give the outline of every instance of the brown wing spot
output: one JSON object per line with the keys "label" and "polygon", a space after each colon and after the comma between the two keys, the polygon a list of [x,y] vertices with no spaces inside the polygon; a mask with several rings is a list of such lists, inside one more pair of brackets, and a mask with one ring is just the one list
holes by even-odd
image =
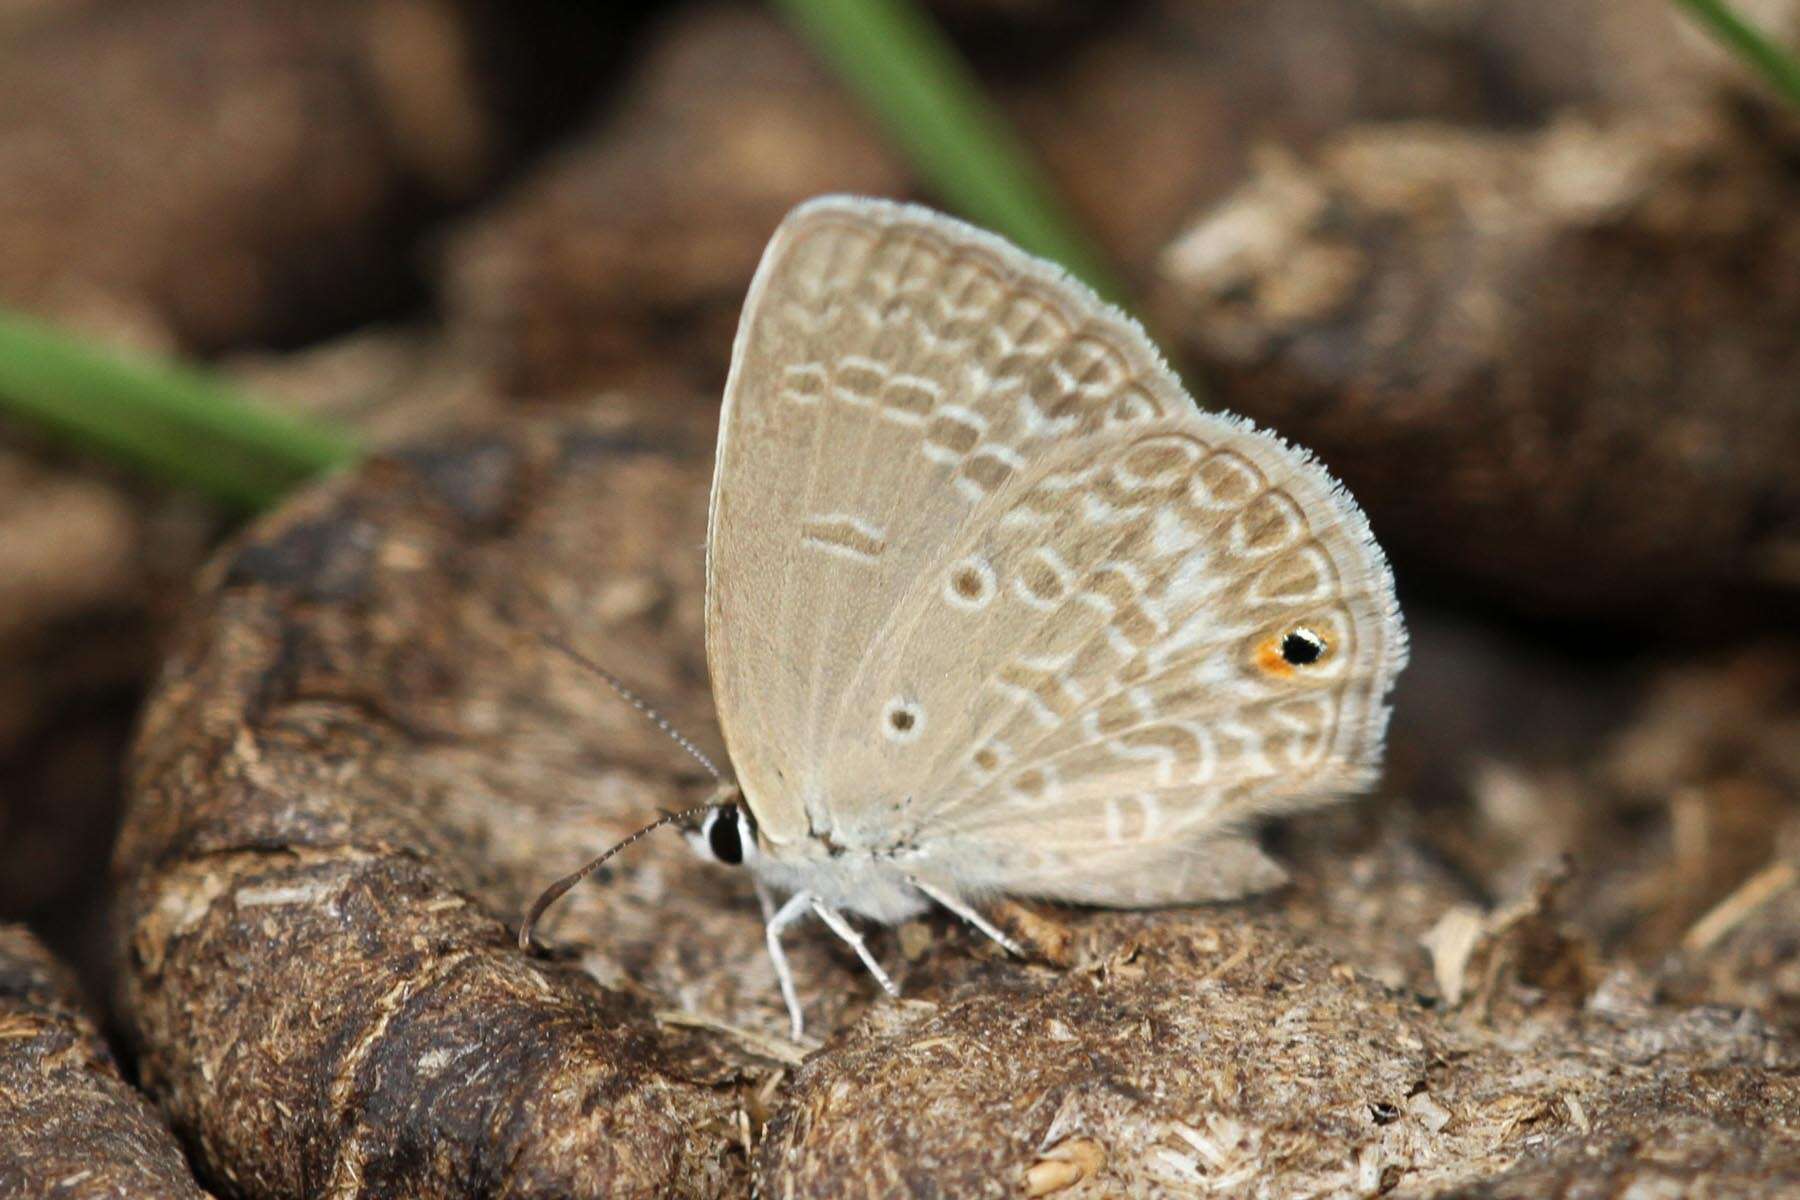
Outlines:
{"label": "brown wing spot", "polygon": [[1005,284],[983,263],[962,259],[954,260],[936,294],[940,308],[939,336],[948,340],[964,340],[979,336],[993,321],[995,311],[1006,293]]}
{"label": "brown wing spot", "polygon": [[879,399],[884,409],[899,419],[912,422],[922,422],[930,415],[938,399],[938,389],[928,380],[912,376],[899,376],[889,381],[881,391]]}
{"label": "brown wing spot", "polygon": [[887,373],[878,363],[860,356],[847,356],[836,363],[832,378],[833,390],[837,399],[849,404],[866,407],[873,404],[877,394],[887,379]]}
{"label": "brown wing spot", "polygon": [[871,562],[876,561],[885,552],[886,544],[881,531],[856,517],[845,514],[832,514],[806,518],[800,525],[801,542],[840,556]]}
{"label": "brown wing spot", "polygon": [[1123,458],[1121,465],[1138,479],[1151,484],[1185,478],[1202,452],[1201,447],[1190,439],[1175,437],[1161,437],[1140,442]]}
{"label": "brown wing spot", "polygon": [[966,455],[979,441],[983,430],[969,422],[949,414],[940,414],[933,421],[927,433],[927,441],[958,457]]}
{"label": "brown wing spot", "polygon": [[1100,733],[1105,736],[1112,736],[1143,722],[1143,715],[1128,695],[1121,693],[1108,698],[1096,711],[1095,723]]}
{"label": "brown wing spot", "polygon": [[975,610],[986,606],[995,596],[996,580],[992,568],[978,555],[971,555],[952,565],[943,594],[944,600],[953,607],[965,610]]}
{"label": "brown wing spot", "polygon": [[887,705],[883,715],[884,733],[889,741],[905,743],[915,740],[920,734],[924,716],[922,708],[916,703],[901,697],[894,697]]}
{"label": "brown wing spot", "polygon": [[1141,652],[1154,644],[1162,635],[1162,629],[1135,597],[1128,605],[1121,606],[1111,623],[1130,644]]}
{"label": "brown wing spot", "polygon": [[1019,568],[1019,583],[1029,595],[1042,605],[1048,606],[1060,603],[1067,595],[1067,588],[1062,577],[1049,562],[1035,555]]}
{"label": "brown wing spot", "polygon": [[1010,663],[1003,666],[998,673],[999,680],[1008,687],[1035,697],[1045,711],[1060,719],[1068,719],[1079,706],[1079,697],[1070,692],[1064,680],[1055,672],[1018,663]]}
{"label": "brown wing spot", "polygon": [[827,386],[827,370],[816,362],[788,366],[784,372],[782,398],[791,403],[806,405],[816,404],[825,393]]}
{"label": "brown wing spot", "polygon": [[1152,419],[1163,415],[1162,405],[1144,388],[1135,384],[1122,390],[1113,401],[1108,416],[1108,424],[1125,424]]}
{"label": "brown wing spot", "polygon": [[1221,450],[1207,457],[1201,464],[1194,478],[1194,501],[1205,507],[1234,509],[1244,506],[1264,486],[1261,474],[1249,460],[1233,452]]}
{"label": "brown wing spot", "polygon": [[959,477],[970,481],[984,494],[990,494],[999,488],[1014,473],[1015,465],[1007,459],[1016,459],[1009,448],[995,446],[981,449],[968,458],[960,468]]}
{"label": "brown wing spot", "polygon": [[1307,521],[1299,505],[1283,492],[1271,490],[1263,493],[1241,510],[1233,521],[1230,530],[1235,548],[1242,554],[1260,557],[1286,549],[1300,541],[1308,531]]}

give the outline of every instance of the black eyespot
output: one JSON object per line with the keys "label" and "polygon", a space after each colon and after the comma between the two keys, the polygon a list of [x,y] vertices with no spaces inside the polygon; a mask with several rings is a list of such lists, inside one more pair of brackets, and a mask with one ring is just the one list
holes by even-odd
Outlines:
{"label": "black eyespot", "polygon": [[715,819],[710,822],[706,831],[710,850],[720,862],[732,865],[741,864],[744,858],[744,851],[739,822],[739,813],[735,805],[728,805],[719,811]]}
{"label": "black eyespot", "polygon": [[1292,665],[1301,666],[1314,664],[1323,656],[1327,647],[1323,638],[1311,629],[1299,627],[1284,635],[1280,645],[1280,652],[1283,660]]}

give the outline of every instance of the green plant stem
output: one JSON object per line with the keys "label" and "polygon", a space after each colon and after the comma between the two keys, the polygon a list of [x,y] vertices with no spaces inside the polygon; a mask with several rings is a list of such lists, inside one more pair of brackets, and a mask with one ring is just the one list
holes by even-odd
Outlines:
{"label": "green plant stem", "polygon": [[1800,62],[1793,53],[1776,44],[1741,18],[1725,0],[1675,0],[1717,39],[1760,75],[1789,101],[1800,107]]}
{"label": "green plant stem", "polygon": [[0,412],[10,412],[82,448],[98,450],[178,485],[190,486],[236,508],[261,508],[308,478],[350,464],[358,451],[346,434],[244,402],[212,376],[190,368],[107,353],[16,314],[0,313]]}
{"label": "green plant stem", "polygon": [[1121,301],[1125,294],[1100,255],[1057,201],[1055,191],[1001,115],[991,106],[959,55],[932,21],[907,0],[776,0],[792,23],[878,117],[945,201],[976,222],[996,230],[1029,251],[1058,262],[1109,300]]}

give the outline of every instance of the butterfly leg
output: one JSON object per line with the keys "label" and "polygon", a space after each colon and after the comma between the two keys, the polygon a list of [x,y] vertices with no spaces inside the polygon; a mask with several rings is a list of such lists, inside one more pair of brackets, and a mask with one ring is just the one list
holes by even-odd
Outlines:
{"label": "butterfly leg", "polygon": [[813,896],[810,900],[812,909],[833,932],[853,948],[867,969],[890,996],[899,997],[900,991],[867,948],[863,937],[843,917],[838,911]]}
{"label": "butterfly leg", "polygon": [[761,910],[763,919],[766,927],[773,919],[777,908],[773,895],[766,885],[758,878],[752,876],[753,887]]}
{"label": "butterfly leg", "polygon": [[[803,1011],[799,1001],[791,969],[781,943],[781,936],[784,930],[808,911],[812,898],[809,893],[802,891],[792,896],[767,918],[765,932],[766,944],[790,1018],[792,1038],[797,1041],[802,1037],[804,1026]],[[759,897],[764,895],[759,884]]]}
{"label": "butterfly leg", "polygon": [[1017,957],[1026,957],[1025,951],[1020,945],[972,907],[953,894],[914,877],[908,881],[928,897],[968,923],[1000,945],[1008,952]]}

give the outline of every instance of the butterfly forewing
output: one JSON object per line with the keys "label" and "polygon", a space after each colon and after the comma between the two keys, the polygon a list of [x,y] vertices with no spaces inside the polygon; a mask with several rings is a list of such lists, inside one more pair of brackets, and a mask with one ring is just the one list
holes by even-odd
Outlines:
{"label": "butterfly forewing", "polygon": [[[746,796],[773,841],[824,833],[840,844],[937,857],[953,884],[1130,905],[1227,894],[1267,882],[1273,868],[1245,843],[1223,839],[1244,817],[1322,802],[1366,784],[1381,749],[1387,689],[1405,654],[1387,569],[1355,505],[1311,459],[1234,418],[1198,413],[1136,325],[1063,276],[992,237],[918,208],[848,198],[816,201],[790,215],[768,250],[745,309],[723,416],[709,547],[708,647],[721,719]],[[1288,662],[1296,636],[1312,661]]]}

